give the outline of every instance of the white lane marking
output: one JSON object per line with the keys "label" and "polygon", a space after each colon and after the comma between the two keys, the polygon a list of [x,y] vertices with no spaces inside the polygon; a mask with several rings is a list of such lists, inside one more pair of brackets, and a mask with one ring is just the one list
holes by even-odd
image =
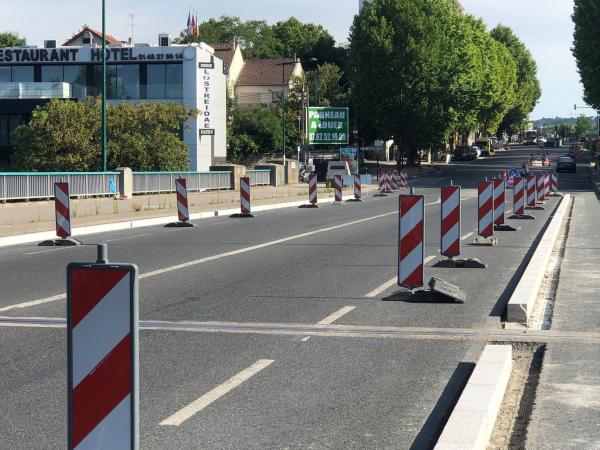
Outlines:
{"label": "white lane marking", "polygon": [[42,299],[27,302],[11,305],[1,308],[0,307],[0,312],[9,311],[15,309],[20,309],[38,305],[59,300],[66,298],[66,293],[62,293],[64,294],[60,294]]}
{"label": "white lane marking", "polygon": [[333,323],[344,315],[355,309],[355,306],[346,306],[328,316],[322,320],[318,322],[317,323],[317,324],[322,325],[328,325]]}
{"label": "white lane marking", "polygon": [[[147,278],[178,270],[190,267],[207,262],[256,250],[276,245],[285,242],[343,228],[397,214],[397,210],[391,212],[369,217],[362,219],[316,230],[248,247],[237,250],[219,254],[160,269],[140,275],[140,279]],[[23,308],[51,302],[66,298],[66,293],[28,302],[11,305],[0,309],[0,312]],[[440,203],[439,199],[437,202],[427,204],[426,206],[434,205]]]}
{"label": "white lane marking", "polygon": [[302,342],[307,342],[311,337],[312,336],[308,336],[304,338],[303,337]]}
{"label": "white lane marking", "polygon": [[53,252],[70,249],[77,248],[77,246],[69,246],[65,247],[55,247],[51,249],[37,251],[25,253],[25,255],[32,255],[46,253]]}
{"label": "white lane marking", "polygon": [[462,237],[461,236],[461,240],[465,240],[472,236],[474,233],[475,232],[471,232],[467,234]]}
{"label": "white lane marking", "polygon": [[[396,274],[392,279],[387,281],[372,291],[365,295],[365,297],[370,298],[374,298],[378,296],[383,292],[397,284],[398,279]],[[430,255],[424,259],[424,265],[436,258],[436,255]]]}
{"label": "white lane marking", "polygon": [[158,425],[165,426],[178,426],[244,382],[273,363],[275,360],[262,359],[245,369],[222,384],[207,393],[163,421]]}
{"label": "white lane marking", "polygon": [[106,243],[119,241],[123,240],[136,238],[141,237],[150,236],[153,234],[149,233],[145,233],[147,234],[141,234],[119,238],[111,239],[103,241],[104,242]]}

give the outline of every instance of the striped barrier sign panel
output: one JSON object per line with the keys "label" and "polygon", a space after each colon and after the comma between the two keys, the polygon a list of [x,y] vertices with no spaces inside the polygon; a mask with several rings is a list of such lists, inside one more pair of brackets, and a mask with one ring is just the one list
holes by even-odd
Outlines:
{"label": "striped barrier sign panel", "polygon": [[403,169],[403,170],[400,171],[400,187],[406,188],[407,186],[408,188],[408,178],[407,171]]}
{"label": "striped barrier sign panel", "polygon": [[70,206],[69,185],[65,182],[58,182],[54,184],[55,208],[56,230],[57,236],[58,236],[64,239],[71,236],[70,211]]}
{"label": "striped barrier sign panel", "polygon": [[250,214],[251,212],[250,181],[249,177],[240,177],[240,184],[241,214]]}
{"label": "striped barrier sign panel", "polygon": [[390,193],[392,192],[391,185],[391,178],[389,173],[387,171],[384,176],[385,178],[385,191],[386,193]]}
{"label": "striped barrier sign panel", "polygon": [[399,183],[398,176],[396,171],[393,171],[391,174],[391,189],[394,190],[398,190],[399,188]]}
{"label": "striped barrier sign panel", "polygon": [[317,187],[317,183],[318,179],[316,174],[312,173],[313,174],[310,174],[308,178],[309,192],[309,203],[315,205],[317,204],[318,200]]}
{"label": "striped barrier sign panel", "polygon": [[93,264],[71,263],[67,269],[67,334],[68,364],[68,449],[138,449],[138,391],[138,270],[135,265],[121,264]]}
{"label": "striped barrier sign panel", "polygon": [[551,186],[550,173],[546,172],[544,176],[544,192],[545,198],[548,198],[550,195]]}
{"label": "striped barrier sign panel", "polygon": [[521,177],[514,177],[513,204],[513,210],[514,214],[519,215],[523,215],[525,212],[525,179]]}
{"label": "striped barrier sign panel", "polygon": [[424,223],[425,201],[424,196],[420,195],[400,195],[399,200],[399,240],[398,269],[398,286],[405,287],[410,289],[423,286],[424,244]]}
{"label": "striped barrier sign panel", "polygon": [[482,181],[478,187],[478,235],[487,238],[494,235],[494,221],[493,198],[494,183],[491,181]]}
{"label": "striped barrier sign panel", "polygon": [[354,199],[357,200],[361,200],[362,198],[362,190],[361,177],[359,174],[355,174],[357,175],[354,175]]}
{"label": "striped barrier sign panel", "polygon": [[551,176],[551,190],[553,194],[557,194],[558,192],[559,187],[558,174],[555,172],[553,172]]}
{"label": "striped barrier sign panel", "polygon": [[493,199],[494,209],[494,223],[501,225],[505,223],[505,200],[506,182],[501,179],[493,179],[494,189]]}
{"label": "striped barrier sign panel", "polygon": [[380,194],[385,193],[385,175],[383,174],[381,174],[379,178],[379,192]]}
{"label": "striped barrier sign panel", "polygon": [[343,186],[342,179],[341,175],[335,175],[334,179],[335,195],[335,201],[338,202],[342,202],[343,196]]}
{"label": "striped barrier sign panel", "polygon": [[537,174],[536,176],[537,192],[537,202],[540,203],[544,203],[545,201],[545,178],[543,174]]}
{"label": "striped barrier sign panel", "polygon": [[441,254],[449,258],[459,256],[460,252],[461,213],[461,186],[443,186],[441,189]]}
{"label": "striped barrier sign panel", "polygon": [[536,207],[536,175],[527,175],[527,181],[526,202],[528,207]]}
{"label": "striped barrier sign panel", "polygon": [[190,220],[188,205],[188,197],[187,184],[186,179],[181,178],[175,180],[177,202],[178,218],[181,222],[186,222]]}

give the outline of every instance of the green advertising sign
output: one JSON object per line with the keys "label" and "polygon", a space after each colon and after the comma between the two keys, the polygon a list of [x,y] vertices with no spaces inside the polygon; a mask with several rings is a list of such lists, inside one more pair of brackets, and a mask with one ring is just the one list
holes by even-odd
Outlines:
{"label": "green advertising sign", "polygon": [[349,130],[349,109],[346,107],[308,107],[308,124],[309,144],[348,144]]}

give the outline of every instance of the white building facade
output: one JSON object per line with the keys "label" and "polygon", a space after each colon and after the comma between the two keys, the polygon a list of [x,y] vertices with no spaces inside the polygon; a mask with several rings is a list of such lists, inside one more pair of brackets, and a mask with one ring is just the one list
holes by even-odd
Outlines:
{"label": "white building facade", "polygon": [[[153,47],[147,46],[108,45],[107,50],[107,97],[110,102],[169,102],[180,103],[199,111],[198,116],[184,125],[183,137],[189,149],[190,170],[208,170],[211,165],[224,163],[226,159],[226,118],[227,82],[222,60],[216,57],[212,48],[205,44],[195,44],[186,46],[170,45]],[[60,98],[82,99],[88,96],[98,96],[101,92],[101,48],[95,45],[52,48],[0,48],[0,138],[3,132],[2,124],[11,122],[11,110],[26,118],[26,109],[37,94],[40,101],[46,98],[34,92],[48,92],[49,83],[63,83]],[[3,115],[8,117],[4,122]]]}

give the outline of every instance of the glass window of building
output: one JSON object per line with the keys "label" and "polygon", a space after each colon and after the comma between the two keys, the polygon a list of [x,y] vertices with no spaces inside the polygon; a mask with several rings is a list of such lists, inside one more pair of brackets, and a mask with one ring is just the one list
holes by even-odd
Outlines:
{"label": "glass window of building", "polygon": [[83,99],[86,95],[86,71],[85,66],[81,65],[66,65],[64,68],[64,82],[71,84],[71,97],[74,98]]}
{"label": "glass window of building", "polygon": [[147,75],[146,98],[151,99],[165,99],[165,64],[147,64]]}
{"label": "glass window of building", "polygon": [[131,64],[127,65],[116,65],[117,73],[117,98],[122,99],[140,99],[140,93],[139,66],[136,64]]}
{"label": "glass window of building", "polygon": [[34,70],[33,66],[12,66],[12,82],[34,82]]}
{"label": "glass window of building", "polygon": [[[117,65],[106,65],[106,95],[108,99],[118,99],[117,82]],[[101,67],[99,67],[100,76],[98,77],[99,86],[98,92],[101,96],[101,86],[102,80]]]}
{"label": "glass window of building", "polygon": [[0,66],[0,82],[11,82],[11,67],[9,66]]}
{"label": "glass window of building", "polygon": [[0,146],[8,146],[9,144],[9,138],[8,119],[8,115],[4,114],[0,114]]}
{"label": "glass window of building", "polygon": [[166,64],[165,67],[166,94],[165,98],[172,99],[181,99],[183,96],[183,64]]}
{"label": "glass window of building", "polygon": [[41,65],[41,82],[63,82],[63,65]]}

